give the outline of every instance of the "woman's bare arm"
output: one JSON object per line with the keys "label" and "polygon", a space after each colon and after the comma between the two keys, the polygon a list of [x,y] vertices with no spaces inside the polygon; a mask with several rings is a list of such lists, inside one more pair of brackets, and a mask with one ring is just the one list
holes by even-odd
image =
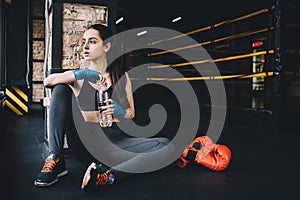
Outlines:
{"label": "woman's bare arm", "polygon": [[130,106],[126,109],[126,113],[124,117],[125,118],[130,118],[130,119],[134,118],[135,115],[134,100],[132,92],[132,88],[131,81],[128,74],[129,73],[125,73],[127,81],[127,83],[125,89],[129,105]]}
{"label": "woman's bare arm", "polygon": [[71,71],[65,71],[67,72],[59,73],[55,73],[50,75],[46,78],[44,80],[44,85],[45,87],[49,87],[53,86],[57,84],[70,84],[74,83],[76,79],[75,78],[74,73]]}

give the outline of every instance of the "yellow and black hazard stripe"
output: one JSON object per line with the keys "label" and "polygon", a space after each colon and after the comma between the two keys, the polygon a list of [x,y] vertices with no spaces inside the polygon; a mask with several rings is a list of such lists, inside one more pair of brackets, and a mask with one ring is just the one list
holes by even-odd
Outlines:
{"label": "yellow and black hazard stripe", "polygon": [[15,114],[19,115],[23,115],[28,113],[28,95],[23,91],[19,88],[15,86],[11,86],[13,87],[7,87],[5,90],[6,98],[2,103],[2,107],[6,107],[5,106],[12,110]]}

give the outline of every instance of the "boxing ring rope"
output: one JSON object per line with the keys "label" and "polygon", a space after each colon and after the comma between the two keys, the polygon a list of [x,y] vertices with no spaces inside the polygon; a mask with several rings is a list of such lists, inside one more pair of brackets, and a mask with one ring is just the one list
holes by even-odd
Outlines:
{"label": "boxing ring rope", "polygon": [[264,33],[262,32],[267,32],[274,29],[274,27],[269,27],[271,28],[265,28],[250,32],[245,32],[229,36],[217,39],[204,42],[198,43],[198,44],[181,47],[173,49],[162,51],[157,52],[153,53],[149,53],[148,56],[153,56],[165,54],[172,52],[174,52],[187,49],[198,47],[220,42],[228,40],[231,40],[240,38],[253,35],[255,34]]}
{"label": "boxing ring rope", "polygon": [[270,50],[266,51],[263,51],[252,53],[238,55],[221,58],[215,59],[202,60],[190,62],[181,63],[173,64],[160,65],[154,66],[150,66],[147,68],[154,69],[170,67],[179,67],[191,65],[195,65],[207,63],[212,62],[216,63],[219,62],[228,61],[233,60],[246,58],[261,55],[274,54],[274,50]]}
{"label": "boxing ring rope", "polygon": [[[179,51],[216,44],[217,43],[239,39],[251,36],[251,37],[262,34],[267,34],[268,47],[258,51],[249,53],[237,53],[237,55],[228,55],[225,57],[201,60],[197,60],[190,62],[182,62],[171,64],[163,64],[154,66],[148,66],[148,69],[160,69],[170,67],[175,68],[192,66],[193,65],[200,65],[206,63],[217,63],[242,59],[265,55],[268,62],[263,64],[264,67],[262,72],[254,73],[236,73],[217,76],[186,76],[182,78],[148,77],[147,80],[156,81],[203,81],[208,80],[212,81],[217,80],[236,80],[260,78],[272,77],[272,97],[273,101],[271,110],[274,132],[275,136],[279,134],[279,127],[278,129],[280,102],[279,104],[280,87],[281,62],[280,55],[281,57],[280,40],[280,11],[279,0],[276,0],[275,4],[270,6],[270,8],[264,8],[236,18],[224,21],[207,26],[168,38],[163,39],[148,43],[148,47],[155,49],[155,45],[160,43],[167,42],[198,33],[208,31],[213,31],[217,32],[216,28],[251,18],[272,12],[272,18],[267,18],[269,24],[262,28],[257,28],[251,31],[244,31],[240,33],[219,37],[220,38],[205,41],[192,45],[183,46],[171,49],[161,51],[151,52],[146,56],[156,59],[156,56],[160,56]],[[247,85],[251,84],[247,81]],[[265,82],[266,88],[267,86],[267,82]],[[235,84],[240,82],[234,82]],[[245,83],[244,81],[239,83]],[[252,66],[248,68],[251,69]]]}
{"label": "boxing ring rope", "polygon": [[215,76],[195,77],[177,78],[147,78],[147,80],[156,81],[191,81],[208,80],[218,80],[233,79],[238,78],[242,79],[246,79],[256,77],[269,77],[274,75],[274,72],[260,72],[262,73],[244,74],[233,75]]}
{"label": "boxing ring rope", "polygon": [[[153,42],[147,44],[150,46],[157,44],[173,40],[200,32],[209,30],[214,29],[218,27],[236,22],[254,17],[272,11],[276,10],[276,6],[272,4],[271,8],[265,8],[230,20],[226,20],[215,24],[204,27],[185,33],[169,38],[160,40]],[[260,29],[253,31],[249,31],[236,34],[216,39],[198,43],[194,45],[190,45],[168,50],[160,51],[148,54],[149,57],[154,56],[171,53],[182,50],[213,44],[224,41],[238,39],[243,37],[250,36],[261,33],[269,32],[274,30],[273,26],[269,27]],[[205,63],[214,62],[214,63],[228,61],[232,61],[238,59],[248,58],[253,56],[266,55],[274,54],[276,50],[270,49],[272,50],[268,50],[251,53],[237,55],[233,55],[221,58],[204,60],[199,60],[191,62],[178,63],[174,64],[166,64],[154,66],[148,66],[149,69],[156,69],[170,67],[180,67],[192,65],[197,65]],[[206,80],[206,77],[189,77],[184,80]],[[149,80],[170,80],[167,78],[149,78]],[[236,74],[231,77],[236,78]],[[273,72],[270,76],[274,76]],[[175,80],[180,80],[179,78]]]}
{"label": "boxing ring rope", "polygon": [[250,18],[261,14],[269,12],[270,10],[274,10],[275,8],[275,6],[273,6],[269,9],[267,8],[259,10],[243,16],[230,20],[226,20],[222,22],[217,23],[212,25],[200,28],[186,33],[175,36],[170,38],[164,39],[158,41],[152,42],[148,44],[149,46],[157,44],[163,42],[169,41],[183,37],[197,33],[204,31],[213,29],[218,27],[236,22]]}
{"label": "boxing ring rope", "polygon": [[[214,29],[221,26],[247,19],[267,12],[275,10],[274,4],[270,9],[267,8],[259,10],[243,16],[229,20],[227,20],[208,26],[191,31],[183,34],[166,39],[161,40],[149,43],[148,45],[151,46],[163,42],[169,41],[204,31]],[[273,27],[268,27],[270,28],[265,28],[253,31],[250,31],[241,33],[220,38],[196,44],[163,51],[153,53],[149,53],[148,56],[153,56],[165,54],[178,51],[207,45],[212,44],[223,41],[236,39],[240,38],[270,31],[275,29]],[[191,62],[184,63],[170,64],[155,66],[150,66],[147,68],[156,68],[175,67],[191,65],[200,64],[210,62],[218,62],[246,58],[259,55],[272,54],[274,53],[274,50],[267,50],[269,51],[264,51],[246,54],[231,56],[217,59],[209,60],[202,60]]]}

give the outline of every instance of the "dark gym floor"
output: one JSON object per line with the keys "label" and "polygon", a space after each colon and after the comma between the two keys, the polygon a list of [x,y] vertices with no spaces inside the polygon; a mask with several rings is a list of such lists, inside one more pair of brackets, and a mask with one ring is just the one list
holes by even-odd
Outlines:
{"label": "dark gym floor", "polygon": [[87,163],[79,163],[71,154],[66,157],[69,174],[61,179],[57,184],[46,188],[38,188],[33,185],[33,181],[42,165],[42,161],[46,154],[46,145],[44,135],[44,113],[42,109],[32,109],[27,116],[17,116],[6,110],[0,112],[1,131],[0,138],[1,144],[0,148],[1,170],[1,199],[63,199],[106,199],[155,200],[166,199],[234,199],[238,200],[255,199],[299,199],[300,179],[298,142],[300,137],[296,131],[281,132],[279,136],[274,135],[272,131],[250,125],[227,124],[218,143],[222,143],[228,145],[232,151],[232,158],[229,168],[222,172],[214,172],[197,165],[190,165],[182,170],[173,164],[159,171],[145,174],[136,174],[120,181],[115,185],[101,188],[95,191],[84,191],[80,189],[81,179]]}

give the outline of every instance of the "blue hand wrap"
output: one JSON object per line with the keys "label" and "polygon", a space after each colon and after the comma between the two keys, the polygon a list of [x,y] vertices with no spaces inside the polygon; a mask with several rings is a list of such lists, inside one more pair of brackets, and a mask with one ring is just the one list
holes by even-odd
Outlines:
{"label": "blue hand wrap", "polygon": [[73,72],[76,80],[80,80],[82,79],[87,80],[93,83],[95,83],[100,80],[99,74],[100,75],[102,73],[93,70],[87,69],[83,69],[81,70],[74,70]]}
{"label": "blue hand wrap", "polygon": [[117,117],[124,117],[124,116],[126,113],[126,111],[115,101],[113,101],[114,105],[114,115]]}
{"label": "blue hand wrap", "polygon": [[[95,83],[100,80],[100,79],[99,75],[102,73],[93,70],[87,69],[83,69],[81,70],[74,70],[73,72],[76,80],[80,80],[82,79],[87,80],[93,83]],[[126,112],[115,100],[114,102],[114,114],[115,116],[124,117],[124,116],[126,113]]]}

